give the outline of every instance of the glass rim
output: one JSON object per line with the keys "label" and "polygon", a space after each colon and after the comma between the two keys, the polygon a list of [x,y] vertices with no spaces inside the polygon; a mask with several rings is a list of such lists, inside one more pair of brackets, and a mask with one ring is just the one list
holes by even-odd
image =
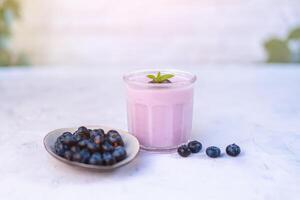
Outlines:
{"label": "glass rim", "polygon": [[[197,79],[196,75],[192,74],[192,73],[180,70],[174,69],[145,69],[141,70],[137,70],[127,73],[123,75],[123,79],[127,84],[131,84],[148,88],[170,88],[182,86],[186,86],[194,84]],[[181,81],[177,82],[165,83],[159,83],[159,84],[143,82],[129,79],[137,75],[148,74],[158,73],[157,72],[174,74],[175,75],[180,75],[185,77],[188,79]]]}

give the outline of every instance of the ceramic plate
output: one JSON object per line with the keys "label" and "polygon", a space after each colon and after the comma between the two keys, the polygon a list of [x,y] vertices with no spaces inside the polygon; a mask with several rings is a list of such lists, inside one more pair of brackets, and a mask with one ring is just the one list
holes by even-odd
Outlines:
{"label": "ceramic plate", "polygon": [[67,128],[57,129],[50,132],[44,137],[44,145],[48,153],[58,160],[70,165],[76,166],[89,169],[104,170],[111,170],[125,165],[132,161],[137,155],[139,151],[140,146],[138,140],[132,135],[125,131],[117,129],[101,126],[87,126],[87,128],[94,129],[102,128],[105,132],[109,131],[109,130],[113,129],[118,131],[122,137],[124,142],[127,155],[126,159],[123,160],[111,166],[102,166],[92,165],[81,163],[70,161],[64,158],[59,156],[55,153],[54,146],[56,140],[61,134],[65,132],[69,132],[73,133],[78,129],[76,128]]}

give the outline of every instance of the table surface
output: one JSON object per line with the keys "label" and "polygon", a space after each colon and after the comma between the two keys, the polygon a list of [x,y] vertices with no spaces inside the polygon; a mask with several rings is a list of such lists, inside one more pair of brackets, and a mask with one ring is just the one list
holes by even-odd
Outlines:
{"label": "table surface", "polygon": [[165,198],[182,199],[186,198],[213,199],[249,199],[254,200],[300,199],[300,66],[262,66],[254,67],[229,67],[225,70],[220,68],[214,69],[196,67],[184,68],[199,76],[195,88],[194,117],[192,138],[201,141],[204,146],[217,145],[224,151],[226,145],[236,142],[242,149],[242,154],[234,159],[224,154],[221,158],[211,159],[206,156],[203,149],[200,153],[187,158],[181,158],[175,153],[163,154],[141,151],[137,159],[128,165],[110,173],[102,173],[84,170],[66,165],[54,159],[45,151],[42,141],[46,133],[56,128],[86,125],[105,125],[127,130],[126,117],[126,107],[122,74],[133,69],[128,68],[96,69],[63,67],[41,68],[22,68],[0,69],[0,119],[1,123],[0,136],[0,155],[1,159],[0,170],[0,195],[4,200],[23,199],[105,199],[160,199]]}

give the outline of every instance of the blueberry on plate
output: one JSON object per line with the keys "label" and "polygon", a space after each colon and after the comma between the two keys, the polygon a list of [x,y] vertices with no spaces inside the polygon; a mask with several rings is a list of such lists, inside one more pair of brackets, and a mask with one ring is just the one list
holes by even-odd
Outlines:
{"label": "blueberry on plate", "polygon": [[88,163],[90,158],[90,152],[86,149],[84,149],[79,152],[81,156],[81,160],[78,162],[84,163]]}
{"label": "blueberry on plate", "polygon": [[127,155],[125,148],[121,146],[119,146],[115,148],[112,154],[113,156],[118,162],[125,159]]}
{"label": "blueberry on plate", "polygon": [[69,150],[68,150],[64,152],[64,158],[66,158],[68,160],[72,160],[73,152]]}
{"label": "blueberry on plate", "polygon": [[68,135],[64,137],[63,142],[65,144],[69,146],[72,145],[76,144],[76,140],[74,136],[72,135]]}
{"label": "blueberry on plate", "polygon": [[233,144],[227,146],[226,149],[226,153],[231,156],[235,157],[239,155],[241,151],[239,146],[233,143]]}
{"label": "blueberry on plate", "polygon": [[85,139],[80,141],[79,141],[77,145],[81,148],[83,148],[87,147],[87,145],[89,142],[89,140]]}
{"label": "blueberry on plate", "polygon": [[202,148],[202,144],[199,142],[195,140],[196,141],[192,141],[188,143],[188,147],[191,151],[193,153],[198,153]]}
{"label": "blueberry on plate", "polygon": [[99,128],[100,129],[94,129],[100,133],[100,135],[105,135],[105,133],[103,129]]}
{"label": "blueberry on plate", "polygon": [[116,163],[116,160],[110,152],[105,152],[102,154],[103,164],[106,165],[112,165]]}
{"label": "blueberry on plate", "polygon": [[63,137],[70,136],[73,134],[69,132],[64,132],[62,135]]}
{"label": "blueberry on plate", "polygon": [[77,131],[76,130],[74,134],[79,135],[80,135],[82,139],[88,139],[90,135],[89,132],[89,131],[86,127],[82,126],[80,127],[79,127]]}
{"label": "blueberry on plate", "polygon": [[103,152],[110,152],[114,150],[114,148],[108,141],[104,141],[104,142],[101,146],[102,153]]}
{"label": "blueberry on plate", "polygon": [[75,139],[76,143],[80,142],[83,138],[81,138],[83,137],[75,132],[73,135],[73,136]]}
{"label": "blueberry on plate", "polygon": [[110,130],[109,132],[108,130],[107,136],[106,134],[107,139],[111,145],[112,144],[114,147],[119,146],[124,146],[124,143],[120,134],[115,130]]}
{"label": "blueberry on plate", "polygon": [[100,135],[96,135],[93,139],[92,137],[94,143],[99,145],[102,144],[105,140],[105,135],[104,134],[102,135],[101,133]]}
{"label": "blueberry on plate", "polygon": [[63,142],[64,138],[63,134],[62,136],[61,134],[57,139],[58,142]]}
{"label": "blueberry on plate", "polygon": [[212,158],[216,158],[220,156],[221,154],[221,152],[220,148],[213,146],[211,146],[207,148],[206,151],[207,156],[211,157]]}
{"label": "blueberry on plate", "polygon": [[75,145],[71,147],[70,150],[71,152],[75,153],[80,151],[80,147]]}
{"label": "blueberry on plate", "polygon": [[89,133],[89,137],[92,139],[96,136],[100,134],[97,130],[91,130]]}
{"label": "blueberry on plate", "polygon": [[63,143],[61,141],[57,140],[54,145],[54,147],[55,149],[59,147],[59,146],[63,147]]}
{"label": "blueberry on plate", "polygon": [[87,149],[91,152],[95,152],[99,150],[98,145],[94,143],[89,141],[87,144]]}
{"label": "blueberry on plate", "polygon": [[63,144],[62,143],[57,141],[55,144],[55,148],[54,146],[55,150],[55,153],[60,156],[63,156],[65,151],[67,150],[65,149]]}
{"label": "blueberry on plate", "polygon": [[94,153],[93,153],[90,158],[88,163],[94,165],[102,165],[103,163],[102,157],[100,153],[98,152]]}
{"label": "blueberry on plate", "polygon": [[105,135],[104,130],[102,129],[93,129],[95,130],[91,130],[90,133],[90,138],[93,139],[97,136],[99,135],[104,137]]}
{"label": "blueberry on plate", "polygon": [[191,150],[189,149],[187,145],[181,145],[177,150],[178,154],[183,157],[187,157],[191,154]]}
{"label": "blueberry on plate", "polygon": [[80,152],[75,152],[77,153],[74,153],[72,159],[74,160],[72,161],[80,162],[82,158],[82,156]]}
{"label": "blueberry on plate", "polygon": [[55,148],[59,148],[65,150],[69,150],[69,146],[61,142],[57,141],[55,143]]}
{"label": "blueberry on plate", "polygon": [[82,133],[83,132],[88,132],[88,129],[84,126],[80,126],[82,127],[79,127],[77,131]]}

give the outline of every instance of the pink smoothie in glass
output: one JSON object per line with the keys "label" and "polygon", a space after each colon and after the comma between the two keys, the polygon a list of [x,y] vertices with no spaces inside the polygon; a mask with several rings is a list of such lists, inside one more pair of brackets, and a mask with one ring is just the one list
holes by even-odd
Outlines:
{"label": "pink smoothie in glass", "polygon": [[140,71],[131,73],[124,76],[127,87],[127,100],[128,120],[129,132],[136,136],[139,140],[142,148],[150,150],[164,150],[176,148],[180,144],[186,142],[190,136],[192,125],[193,103],[193,85],[196,79],[196,77],[190,73],[172,70],[162,70],[161,74],[171,74],[176,75],[170,79],[171,83],[149,83],[150,79],[145,76],[148,74],[156,74],[158,70],[149,70],[147,71]]}

